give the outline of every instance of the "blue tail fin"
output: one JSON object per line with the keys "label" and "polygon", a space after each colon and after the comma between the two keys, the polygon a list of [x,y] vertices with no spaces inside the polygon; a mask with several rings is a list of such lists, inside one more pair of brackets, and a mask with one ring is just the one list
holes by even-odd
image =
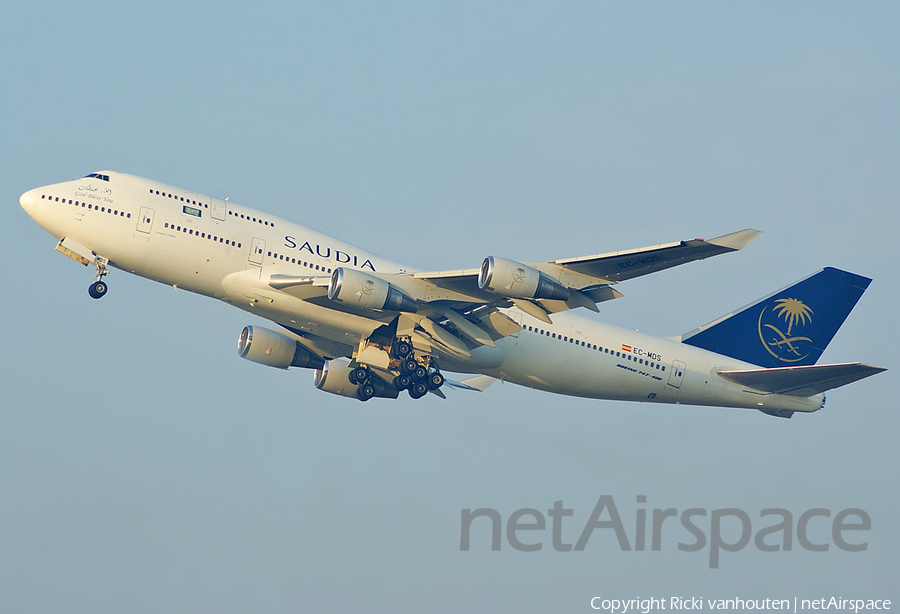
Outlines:
{"label": "blue tail fin", "polygon": [[871,279],[833,268],[828,267],[784,289],[683,336],[681,342],[764,367],[802,366],[815,364],[824,350],[870,283]]}

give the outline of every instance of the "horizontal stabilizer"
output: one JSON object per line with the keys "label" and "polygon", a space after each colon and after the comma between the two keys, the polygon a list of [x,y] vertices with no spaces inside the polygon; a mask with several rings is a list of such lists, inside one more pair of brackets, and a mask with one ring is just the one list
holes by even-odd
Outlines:
{"label": "horizontal stabilizer", "polygon": [[769,368],[765,369],[719,371],[718,374],[723,378],[743,386],[767,393],[804,397],[812,396],[831,389],[843,386],[886,370],[861,363],[834,364]]}

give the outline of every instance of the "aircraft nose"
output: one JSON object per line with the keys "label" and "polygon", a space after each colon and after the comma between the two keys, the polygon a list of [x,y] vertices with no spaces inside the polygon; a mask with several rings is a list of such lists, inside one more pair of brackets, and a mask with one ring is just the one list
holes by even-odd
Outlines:
{"label": "aircraft nose", "polygon": [[37,202],[37,197],[36,190],[31,190],[21,195],[20,200],[20,204],[24,211],[32,218]]}

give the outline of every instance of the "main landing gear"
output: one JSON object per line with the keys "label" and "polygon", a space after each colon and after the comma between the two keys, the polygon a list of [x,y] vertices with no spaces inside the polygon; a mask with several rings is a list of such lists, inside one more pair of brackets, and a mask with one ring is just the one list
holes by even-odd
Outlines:
{"label": "main landing gear", "polygon": [[[367,401],[375,396],[387,396],[382,394],[384,386],[391,386],[398,392],[407,390],[411,398],[416,399],[424,397],[429,391],[438,389],[443,385],[445,380],[436,365],[431,361],[425,366],[416,357],[412,346],[408,341],[399,340],[393,344],[391,351],[399,372],[390,383],[385,382],[381,377],[373,375],[370,369],[364,365],[360,365],[350,371],[348,378],[351,383],[358,386],[356,393],[358,400]],[[389,396],[397,397],[395,393]]]}
{"label": "main landing gear", "polygon": [[432,361],[428,368],[416,359],[412,345],[406,341],[399,340],[392,346],[392,353],[399,362],[399,368],[400,374],[394,378],[393,385],[399,390],[407,390],[411,398],[416,399],[422,398],[431,390],[436,390],[442,386],[445,380],[437,367]]}
{"label": "main landing gear", "polygon": [[108,286],[102,279],[110,272],[106,266],[109,260],[98,258],[94,261],[97,268],[93,283],[89,286],[88,291],[90,297],[94,299],[100,299],[108,292]]}

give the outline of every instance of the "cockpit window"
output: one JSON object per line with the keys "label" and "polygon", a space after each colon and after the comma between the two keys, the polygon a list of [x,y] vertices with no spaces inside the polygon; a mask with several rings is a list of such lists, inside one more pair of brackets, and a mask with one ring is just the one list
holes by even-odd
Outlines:
{"label": "cockpit window", "polygon": [[109,182],[109,175],[103,175],[96,173],[92,173],[87,175],[83,178],[94,178],[101,179],[101,180]]}

